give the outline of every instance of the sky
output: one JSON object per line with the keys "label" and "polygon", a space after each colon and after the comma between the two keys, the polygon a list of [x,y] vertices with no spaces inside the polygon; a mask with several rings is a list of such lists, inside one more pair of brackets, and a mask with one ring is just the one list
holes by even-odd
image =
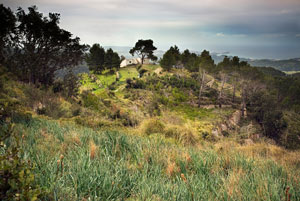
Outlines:
{"label": "sky", "polygon": [[14,10],[20,7],[24,9],[32,5],[36,5],[39,11],[47,16],[49,12],[61,13],[60,26],[79,37],[83,43],[90,44],[98,43],[103,46],[127,46],[132,47],[138,39],[152,39],[156,47],[161,50],[167,50],[170,46],[177,45],[181,50],[188,49],[196,51],[208,50],[217,53],[225,53],[242,57],[261,59],[263,58],[274,59],[300,58],[300,0],[163,0],[49,0],[1,0],[0,2]]}

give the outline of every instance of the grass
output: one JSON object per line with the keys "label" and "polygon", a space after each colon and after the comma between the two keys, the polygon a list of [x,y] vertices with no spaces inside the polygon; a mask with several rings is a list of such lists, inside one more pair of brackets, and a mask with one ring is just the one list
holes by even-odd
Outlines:
{"label": "grass", "polygon": [[[98,80],[97,82],[93,81],[86,73],[82,74],[81,85],[82,83],[81,90],[81,91],[86,90],[91,90],[96,94],[102,93],[106,87],[107,89],[107,87],[115,82],[116,82],[116,74],[111,74],[107,71],[105,71],[101,74],[96,76]],[[120,68],[119,73],[120,77],[118,82],[117,83],[118,86],[122,86],[122,85],[126,84],[126,80],[129,78],[133,79],[138,77],[138,72],[134,66],[130,67]]]}
{"label": "grass", "polygon": [[230,143],[221,143],[217,146],[207,144],[184,147],[169,141],[158,135],[150,137],[142,137],[123,134],[115,131],[98,132],[91,129],[76,126],[71,123],[58,123],[58,121],[39,119],[34,119],[26,123],[17,123],[16,128],[23,137],[24,158],[32,161],[35,166],[36,182],[42,187],[48,190],[48,195],[43,200],[135,200],[284,200],[286,189],[290,188],[289,192],[292,200],[300,200],[299,171],[292,171],[262,155],[258,158],[246,156],[249,151],[241,149],[238,145]]}

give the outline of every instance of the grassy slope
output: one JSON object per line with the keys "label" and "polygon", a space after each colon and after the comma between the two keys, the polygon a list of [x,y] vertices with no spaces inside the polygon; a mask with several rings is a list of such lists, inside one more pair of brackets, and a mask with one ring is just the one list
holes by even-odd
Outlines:
{"label": "grassy slope", "polygon": [[[285,190],[290,187],[291,200],[300,200],[300,163],[299,152],[290,152],[276,146],[263,143],[259,143],[252,145],[241,145],[232,140],[225,138],[215,143],[203,141],[199,137],[193,146],[185,146],[181,137],[191,137],[189,132],[210,132],[214,123],[223,120],[235,110],[229,109],[209,109],[197,108],[187,105],[180,105],[169,108],[162,108],[162,113],[159,117],[151,118],[143,115],[142,104],[145,99],[151,97],[152,93],[146,90],[140,90],[140,94],[146,96],[140,100],[125,99],[123,90],[126,78],[132,78],[138,75],[135,67],[120,69],[121,80],[114,91],[117,95],[112,98],[107,94],[106,85],[101,88],[86,75],[84,75],[82,89],[92,89],[99,99],[109,99],[113,103],[105,109],[110,110],[118,106],[123,111],[128,111],[137,106],[137,110],[132,114],[141,121],[139,126],[130,128],[126,127],[118,127],[100,113],[96,113],[87,108],[81,108],[81,116],[84,123],[91,121],[91,125],[99,125],[98,118],[103,122],[107,122],[108,127],[102,128],[91,126],[95,129],[77,125],[72,113],[78,109],[66,100],[38,90],[30,86],[17,83],[10,83],[10,96],[20,101],[26,110],[31,112],[35,118],[28,121],[16,121],[16,128],[20,136],[24,135],[22,145],[25,149],[24,158],[32,161],[35,166],[36,180],[39,185],[49,191],[48,200],[82,200],[90,198],[94,200],[241,200],[285,200]],[[48,108],[48,112],[55,118],[63,114],[64,119],[54,120],[44,116],[35,115],[32,111],[36,101],[40,101]],[[156,127],[151,124],[146,124],[153,120],[162,122],[165,127],[161,130],[155,130],[149,135],[145,135],[145,129]],[[107,83],[114,82],[116,75],[111,75],[101,78]],[[179,128],[179,136],[169,136],[174,127]],[[150,73],[156,70],[156,66],[146,66]],[[102,102],[100,107],[105,107]]]}
{"label": "grassy slope", "polygon": [[[270,159],[273,156],[282,155],[284,151],[274,146],[264,145],[256,145],[251,147],[241,146],[233,142],[221,142],[215,145],[206,144],[190,147],[182,147],[169,142],[163,138],[155,136],[150,138],[133,136],[111,131],[103,132],[97,132],[91,129],[78,127],[73,124],[59,123],[55,121],[40,119],[34,119],[26,125],[20,122],[17,126],[21,133],[25,133],[23,144],[26,151],[24,157],[29,158],[36,165],[37,183],[49,190],[51,199],[78,200],[91,198],[93,200],[121,200],[125,199],[132,200],[285,200],[285,188],[290,187],[291,200],[300,200],[299,169],[295,171],[286,168]],[[63,171],[60,163],[56,163],[62,153],[63,157]]]}

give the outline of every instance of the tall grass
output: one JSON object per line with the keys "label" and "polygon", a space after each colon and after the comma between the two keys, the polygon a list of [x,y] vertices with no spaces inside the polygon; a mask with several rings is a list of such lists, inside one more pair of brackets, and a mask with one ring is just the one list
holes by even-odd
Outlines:
{"label": "tall grass", "polygon": [[244,156],[234,149],[216,148],[208,146],[200,148],[198,146],[184,147],[170,143],[156,136],[152,137],[129,136],[118,132],[109,131],[105,132],[98,132],[91,129],[79,127],[72,124],[61,125],[55,121],[36,119],[26,124],[22,123],[17,124],[20,134],[24,134],[23,147],[25,151],[23,157],[30,159],[35,166],[36,182],[42,187],[48,190],[48,195],[43,200],[83,200],[87,199],[96,200],[285,200],[287,188],[291,200],[300,200],[300,177],[299,172],[292,172],[271,160]]}

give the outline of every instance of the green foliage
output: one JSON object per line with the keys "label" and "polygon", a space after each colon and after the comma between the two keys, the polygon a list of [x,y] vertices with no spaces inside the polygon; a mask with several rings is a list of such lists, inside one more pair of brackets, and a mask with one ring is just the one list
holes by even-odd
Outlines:
{"label": "green foliage", "polygon": [[118,54],[118,53],[115,52],[110,48],[106,51],[104,59],[104,64],[106,69],[112,69],[114,68],[119,69],[120,67],[121,60]]}
{"label": "green foliage", "polygon": [[82,93],[81,96],[83,102],[83,106],[86,107],[96,110],[100,111],[103,106],[103,104],[99,98],[95,95],[90,92],[89,92],[86,91]]}
{"label": "green foliage", "polygon": [[[156,199],[167,200],[257,200],[265,199],[280,200],[286,196],[286,190],[288,186],[291,200],[299,200],[300,191],[298,179],[300,174],[296,171],[292,171],[266,158],[246,157],[231,145],[214,148],[209,146],[199,149],[195,147],[183,147],[164,139],[163,135],[151,135],[151,137],[130,136],[118,132],[108,131],[103,132],[85,128],[78,128],[72,124],[66,124],[62,125],[54,121],[44,120],[34,120],[29,127],[18,125],[19,129],[26,130],[26,137],[24,141],[24,151],[35,166],[40,168],[34,168],[36,183],[51,192],[41,200],[56,200],[60,199],[69,200],[80,200],[84,199],[99,200],[152,200]],[[56,176],[57,164],[60,154],[64,154],[64,171]],[[175,135],[182,133],[175,131],[169,134]],[[155,128],[153,123],[149,128]],[[161,132],[157,130],[152,132]]]}
{"label": "green foliage", "polygon": [[146,84],[143,80],[139,79],[131,80],[130,78],[126,80],[127,86],[126,84],[126,88],[140,89],[144,89],[146,88]]}
{"label": "green foliage", "polygon": [[180,59],[180,53],[178,47],[175,45],[174,47],[170,47],[170,49],[166,52],[164,54],[161,60],[160,59],[160,64],[163,69],[167,71],[168,71],[172,70],[170,69],[177,66],[178,63],[179,65]]}
{"label": "green foliage", "polygon": [[99,73],[103,71],[105,68],[104,69],[105,55],[105,51],[103,47],[102,47],[98,44],[93,44],[93,45],[90,49],[88,54],[86,56],[86,61],[89,67],[89,70],[96,72],[94,73]]}
{"label": "green foliage", "polygon": [[285,112],[284,117],[283,117],[285,121],[286,122],[288,123],[287,128],[281,136],[280,143],[282,145],[289,149],[299,149],[300,147],[300,115],[294,112]]}
{"label": "green foliage", "polygon": [[174,98],[175,105],[176,104],[181,104],[188,100],[188,98],[182,91],[175,87],[175,88],[172,89],[172,95]]}
{"label": "green foliage", "polygon": [[16,18],[10,8],[6,8],[3,4],[0,4],[0,17],[1,21],[0,34],[0,64],[3,64],[7,62],[7,60],[6,60],[9,53],[9,51],[6,47],[10,44],[12,37],[15,31],[16,22]]}
{"label": "green foliage", "polygon": [[144,133],[148,135],[156,133],[163,133],[164,131],[165,126],[159,119],[153,118],[154,119],[150,119],[144,123]]}
{"label": "green foliage", "polygon": [[78,95],[79,79],[73,72],[69,71],[64,77],[63,82],[63,89],[65,93],[66,97],[76,97]]}
{"label": "green foliage", "polygon": [[153,60],[157,60],[157,58],[153,53],[157,48],[153,45],[153,41],[151,39],[145,40],[140,39],[140,40],[137,41],[135,45],[129,52],[133,57],[135,53],[141,57],[142,64],[143,66],[144,60],[146,58]]}
{"label": "green foliage", "polygon": [[250,111],[254,117],[262,126],[265,135],[274,139],[279,140],[281,135],[283,131],[287,126],[287,122],[283,119],[283,112],[276,106],[275,99],[271,96],[270,95],[263,92],[258,92],[253,94],[251,98],[251,105],[249,108]]}
{"label": "green foliage", "polygon": [[[40,187],[36,185],[36,181],[34,173],[34,166],[28,161],[23,159],[24,152],[21,146],[22,141],[19,136],[16,135],[13,130],[13,126],[10,124],[1,124],[1,131],[0,129],[1,136],[0,147],[1,151],[0,162],[0,199],[4,201],[7,200],[29,200],[33,201],[38,199],[42,195],[42,191]],[[9,141],[9,143],[5,143],[5,141]]]}
{"label": "green foliage", "polygon": [[[204,50],[201,54],[200,57],[200,62],[199,67],[205,69],[209,72],[213,72],[214,71],[214,67],[215,67],[214,61],[210,55],[209,51]],[[191,71],[197,71],[200,69],[196,68]]]}
{"label": "green foliage", "polygon": [[[6,34],[5,38],[9,38],[10,40],[0,47],[2,52],[9,51],[7,54],[1,54],[5,59],[1,59],[11,72],[18,76],[19,80],[31,82],[35,84],[39,83],[45,86],[49,86],[53,83],[56,71],[63,68],[73,66],[81,62],[83,53],[87,47],[84,45],[80,45],[78,37],[73,38],[71,33],[58,27],[60,15],[56,13],[49,13],[49,17],[44,17],[42,13],[38,12],[36,6],[28,7],[28,14],[21,8],[19,8],[15,16],[14,33],[3,33]],[[1,5],[1,14],[5,8]],[[5,25],[10,26],[13,24],[7,22]],[[11,17],[4,20],[11,20]],[[11,34],[14,37],[10,37]]]}

